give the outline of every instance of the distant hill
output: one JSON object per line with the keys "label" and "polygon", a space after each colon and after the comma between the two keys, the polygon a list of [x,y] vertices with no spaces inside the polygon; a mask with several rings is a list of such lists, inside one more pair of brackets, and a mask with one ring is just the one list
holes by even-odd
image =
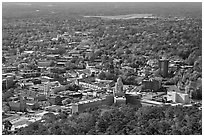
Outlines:
{"label": "distant hill", "polygon": [[90,15],[105,15],[138,14],[155,14],[163,16],[167,16],[171,15],[176,16],[188,16],[198,18],[202,18],[202,3],[200,2],[188,3],[190,2],[178,2],[174,3],[166,2],[160,3],[162,2],[144,2],[146,3],[138,2],[133,2],[135,3],[127,2],[111,2],[107,3],[103,2],[97,3],[86,2],[75,3],[71,2],[63,3],[65,2],[53,3],[44,2],[40,3],[41,2],[35,3],[29,3],[3,2],[2,11],[3,18],[14,17],[28,17],[39,16],[57,14],[61,13],[65,14]]}

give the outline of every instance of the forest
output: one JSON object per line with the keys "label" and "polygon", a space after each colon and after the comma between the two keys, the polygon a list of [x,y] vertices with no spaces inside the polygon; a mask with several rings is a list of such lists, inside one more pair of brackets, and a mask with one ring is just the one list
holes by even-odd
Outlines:
{"label": "forest", "polygon": [[[97,77],[103,80],[116,80],[120,74],[124,84],[138,86],[141,78],[137,72],[142,69],[152,67],[146,62],[157,60],[165,57],[172,61],[177,61],[182,62],[182,66],[191,66],[187,69],[175,69],[169,68],[169,76],[166,82],[175,85],[179,85],[186,86],[190,80],[197,83],[193,98],[201,100],[202,98],[202,18],[201,20],[202,3],[186,3],[186,7],[179,3],[175,8],[175,4],[157,4],[165,7],[158,10],[152,3],[147,4],[146,7],[136,3],[127,5],[123,7],[123,3],[118,3],[113,10],[109,3],[104,5],[96,4],[93,12],[90,4],[81,4],[76,3],[69,6],[61,4],[50,6],[45,3],[32,4],[33,6],[12,3],[11,5],[4,3],[2,10],[2,62],[3,66],[14,66],[20,69],[25,66],[21,64],[28,64],[26,69],[35,70],[38,68],[38,61],[42,61],[46,59],[46,55],[51,54],[48,49],[55,49],[55,53],[63,57],[70,54],[70,51],[81,45],[88,45],[91,51],[87,53],[80,53],[81,57],[74,57],[67,61],[64,69],[60,70],[56,69],[56,74],[47,73],[42,75],[49,76],[60,82],[67,78],[62,76],[61,71],[75,70],[86,66],[85,62],[94,63],[98,58],[101,62],[95,65],[96,69],[102,70]],[[156,107],[142,107],[126,105],[120,106],[113,105],[108,107],[92,108],[80,113],[71,116],[62,112],[58,116],[51,113],[44,115],[42,120],[35,122],[24,128],[20,128],[15,134],[22,135],[114,135],[118,134],[129,135],[202,135],[202,111],[195,107],[170,106]],[[111,15],[139,13],[146,13],[146,12],[154,14],[156,18],[149,18],[122,20],[106,20],[99,18],[85,18],[84,15]],[[14,87],[3,92],[2,98],[4,111],[9,110],[7,102],[8,98],[19,92],[14,82]],[[25,51],[34,51],[36,54],[17,56],[17,48],[22,55]],[[162,77],[158,73],[159,68],[155,68],[150,77]],[[66,33],[69,35],[67,39],[60,38],[56,41],[52,40]],[[75,32],[85,33],[87,36],[78,36]],[[79,87],[69,86],[70,90],[77,90]],[[50,67],[56,66],[56,61],[52,61]],[[79,43],[71,47],[69,44],[74,42]],[[126,67],[132,69],[122,69]],[[18,71],[14,72],[17,76]],[[138,8],[134,8],[136,4]]]}
{"label": "forest", "polygon": [[202,135],[202,111],[195,107],[188,107],[178,106],[174,107],[170,106],[165,106],[161,107],[151,106],[142,107],[126,105],[118,106],[113,106],[98,108],[91,108],[86,110],[82,113],[75,114],[68,117],[66,114],[62,113],[59,115],[55,115],[52,113],[48,113],[40,120],[44,122],[35,122],[24,128],[20,128],[17,132],[18,135],[182,135]]}

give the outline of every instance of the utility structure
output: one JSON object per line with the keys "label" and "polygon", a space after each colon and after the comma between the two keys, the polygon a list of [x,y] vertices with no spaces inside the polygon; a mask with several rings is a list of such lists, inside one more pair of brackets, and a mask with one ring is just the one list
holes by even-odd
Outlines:
{"label": "utility structure", "polygon": [[167,76],[168,78],[168,74],[169,60],[167,59],[160,59],[159,62],[159,71],[162,76],[166,78]]}

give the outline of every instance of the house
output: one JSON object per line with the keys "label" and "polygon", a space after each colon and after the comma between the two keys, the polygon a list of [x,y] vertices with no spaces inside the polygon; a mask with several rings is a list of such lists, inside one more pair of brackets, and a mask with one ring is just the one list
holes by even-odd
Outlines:
{"label": "house", "polygon": [[18,69],[18,67],[10,66],[6,67],[2,67],[2,71],[6,73],[10,73],[11,72],[19,70]]}
{"label": "house", "polygon": [[42,76],[41,79],[42,82],[46,82],[50,81],[50,82],[54,80],[55,79],[47,76]]}
{"label": "house", "polygon": [[61,105],[62,104],[62,100],[60,96],[50,96],[48,99],[49,103],[52,105]]}
{"label": "house", "polygon": [[67,61],[72,59],[73,57],[69,55],[64,55],[63,58],[65,58]]}
{"label": "house", "polygon": [[60,55],[58,54],[49,54],[48,56],[47,54],[47,59],[50,60],[55,60],[60,58]]}
{"label": "house", "polygon": [[66,86],[59,85],[61,86],[56,86],[51,88],[51,93],[54,94],[55,94],[61,91],[65,91],[66,90]]}
{"label": "house", "polygon": [[38,109],[39,107],[38,101],[31,100],[27,100],[26,103],[26,108],[32,110]]}
{"label": "house", "polygon": [[35,100],[40,101],[46,101],[47,100],[46,95],[42,94],[38,94],[35,98]]}
{"label": "house", "polygon": [[50,66],[52,62],[50,61],[40,61],[37,63],[39,67],[45,67],[46,68]]}
{"label": "house", "polygon": [[73,49],[73,51],[72,49],[69,53],[70,56],[77,56],[77,57],[81,55],[80,53],[82,53],[78,50]]}

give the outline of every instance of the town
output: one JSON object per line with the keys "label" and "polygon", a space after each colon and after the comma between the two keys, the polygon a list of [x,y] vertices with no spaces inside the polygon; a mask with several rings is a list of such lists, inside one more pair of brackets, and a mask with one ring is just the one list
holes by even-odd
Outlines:
{"label": "town", "polygon": [[2,61],[2,118],[3,134],[14,133],[19,129],[37,121],[42,121],[52,113],[57,116],[62,113],[70,117],[83,112],[91,108],[98,107],[105,108],[113,105],[120,106],[124,104],[141,107],[146,106],[172,106],[197,107],[200,111],[202,107],[202,69],[201,65],[202,61],[201,52],[201,20],[188,17],[163,17],[150,14],[134,14],[127,17],[116,16],[116,19],[112,17],[91,16],[63,18],[52,15],[46,17],[18,19],[11,20],[7,19],[3,20]]}

